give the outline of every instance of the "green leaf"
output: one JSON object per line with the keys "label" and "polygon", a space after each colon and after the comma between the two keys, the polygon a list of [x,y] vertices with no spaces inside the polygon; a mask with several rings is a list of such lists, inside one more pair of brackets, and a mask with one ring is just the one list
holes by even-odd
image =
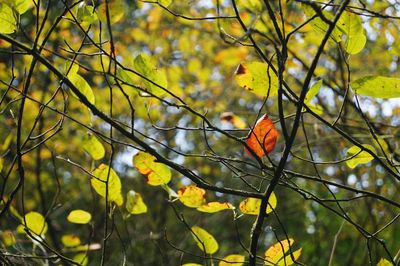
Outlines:
{"label": "green leaf", "polygon": [[103,145],[102,144],[94,135],[90,134],[86,134],[83,140],[82,146],[85,151],[95,160],[99,160],[103,158],[105,154],[105,150]]}
{"label": "green leaf", "polygon": [[0,33],[9,34],[13,33],[16,29],[17,27],[17,23],[16,18],[13,11],[11,7],[4,3],[0,3]]}
{"label": "green leaf", "polygon": [[[168,84],[167,79],[165,72],[161,69],[158,69],[151,58],[146,55],[139,54],[134,60],[133,69],[140,74],[153,82],[166,89]],[[152,83],[144,79],[143,83],[147,90],[155,95],[159,97],[163,96],[167,93],[165,91]]]}
{"label": "green leaf", "polygon": [[[91,87],[83,77],[78,74],[72,72],[70,73],[69,73],[67,77],[71,82],[86,98],[91,104],[95,104],[95,97]],[[75,98],[79,99],[76,94],[71,91],[72,94]]]}
{"label": "green leaf", "polygon": [[83,210],[78,209],[76,210],[71,211],[67,217],[67,220],[72,223],[81,224],[86,224],[90,222],[91,218],[92,217],[90,213]]}
{"label": "green leaf", "polygon": [[[315,17],[315,18],[310,21],[310,23],[312,27],[317,33],[321,34],[325,34],[327,31],[329,27],[329,25],[325,22],[318,16]],[[338,28],[339,27],[335,27],[332,32],[330,36],[330,38],[336,42],[340,42],[343,34]],[[308,5],[304,4],[302,6],[307,18],[308,19],[312,18],[316,13],[313,8]],[[332,14],[326,11],[322,11],[322,13],[326,19],[327,19],[332,21],[334,17]]]}
{"label": "green leaf", "polygon": [[239,65],[235,73],[235,79],[238,85],[251,92],[261,97],[269,96],[273,96],[277,95],[278,87],[278,80],[276,76],[266,63],[258,62],[253,62],[249,63],[244,63]]}
{"label": "green leaf", "polygon": [[140,152],[133,157],[133,164],[139,172],[147,177],[147,182],[149,185],[156,186],[166,184],[171,180],[172,175],[170,169],[165,165],[161,163],[155,162],[156,158],[148,153]]}
{"label": "green leaf", "polygon": [[[368,153],[367,151],[363,151],[357,146],[353,146],[347,150],[347,157],[350,157],[351,159],[346,160],[346,164],[351,168],[355,168],[357,165],[361,164],[365,164],[373,160],[373,156]],[[364,147],[370,150],[374,153],[376,153],[376,151],[374,147],[368,144],[363,144]]]}
{"label": "green leaf", "polygon": [[45,219],[40,213],[36,212],[30,212],[26,214],[24,218],[23,223],[25,227],[26,228],[35,235],[39,235],[43,236],[47,232],[48,226],[45,220]]}
{"label": "green leaf", "polygon": [[82,266],[87,266],[88,264],[88,258],[86,253],[79,253],[73,257],[73,261],[78,262],[76,263],[80,263],[78,264]]}
{"label": "green leaf", "polygon": [[98,20],[97,14],[94,10],[93,6],[87,5],[86,6],[85,2],[83,2],[78,6],[77,15],[77,19],[79,23],[85,22],[91,24],[94,22]]}
{"label": "green leaf", "polygon": [[127,194],[126,204],[126,208],[129,213],[134,214],[139,214],[146,213],[147,211],[147,206],[144,202],[142,197],[141,194],[138,193],[132,190],[130,190]]}
{"label": "green leaf", "polygon": [[0,157],[0,174],[3,168],[3,159],[4,158]]}
{"label": "green leaf", "polygon": [[322,80],[318,80],[313,84],[307,93],[304,102],[306,103],[310,103],[313,97],[315,97],[318,93],[320,89],[323,82]]}
{"label": "green leaf", "polygon": [[91,184],[94,190],[101,196],[105,198],[106,196],[106,182],[108,178],[108,201],[114,202],[119,206],[123,205],[123,198],[121,192],[121,182],[119,177],[115,171],[111,168],[104,164],[101,164],[93,173],[94,177],[91,178]]}
{"label": "green leaf", "polygon": [[212,235],[204,229],[197,226],[194,226],[191,228],[192,232],[192,236],[193,238],[196,242],[198,247],[203,251],[208,254],[213,254],[217,251],[219,247],[218,243]]}
{"label": "green leaf", "polygon": [[366,76],[350,83],[351,87],[357,94],[365,96],[369,96],[377,98],[381,98],[385,99],[390,98],[396,98],[400,97],[400,79],[396,78],[380,76]]}

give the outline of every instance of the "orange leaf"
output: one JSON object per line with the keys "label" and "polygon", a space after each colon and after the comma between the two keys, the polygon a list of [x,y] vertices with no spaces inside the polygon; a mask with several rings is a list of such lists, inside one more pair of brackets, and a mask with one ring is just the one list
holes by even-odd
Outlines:
{"label": "orange leaf", "polygon": [[[268,155],[274,149],[279,135],[273,123],[266,114],[260,118],[257,122],[251,133],[250,137],[246,141],[247,145],[251,148],[258,157],[263,157],[266,151]],[[251,154],[249,150],[245,150],[250,154]]]}
{"label": "orange leaf", "polygon": [[189,185],[178,190],[178,197],[181,202],[186,206],[188,207],[195,208],[202,206],[205,202],[205,195],[206,191],[193,185]]}

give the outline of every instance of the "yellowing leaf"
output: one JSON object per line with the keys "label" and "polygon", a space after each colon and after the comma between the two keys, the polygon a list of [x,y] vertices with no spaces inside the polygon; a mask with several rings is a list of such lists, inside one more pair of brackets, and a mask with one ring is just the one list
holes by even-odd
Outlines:
{"label": "yellowing leaf", "polygon": [[362,21],[359,15],[352,12],[344,11],[335,26],[340,29],[346,36],[346,41],[344,47],[346,51],[350,54],[356,54],[360,52],[364,47],[366,43],[366,37],[364,33],[364,30],[362,26]]}
{"label": "yellowing leaf", "polygon": [[[78,74],[74,73],[69,73],[67,77],[71,82],[86,98],[91,104],[95,104],[95,97],[91,87],[90,86],[84,78]],[[72,95],[76,98],[78,99],[77,95],[71,91]]]}
{"label": "yellowing leaf", "polygon": [[365,96],[369,96],[377,98],[396,98],[400,97],[400,79],[396,78],[387,77],[381,76],[366,76],[350,83],[351,87],[357,94]]}
{"label": "yellowing leaf", "polygon": [[225,122],[233,124],[236,128],[241,129],[243,129],[247,127],[247,126],[244,120],[238,116],[231,112],[225,112],[220,115],[220,120],[223,122]]}
{"label": "yellowing leaf", "polygon": [[164,90],[155,85],[156,84],[166,89],[168,84],[167,79],[165,72],[161,69],[158,69],[152,61],[153,61],[150,56],[140,54],[135,57],[133,66],[134,70],[140,74],[145,77],[151,81],[143,80],[143,84],[144,84],[148,91],[159,97],[163,96],[167,93]]}
{"label": "yellowing leaf", "polygon": [[0,174],[3,168],[3,159],[4,158],[0,157]]}
{"label": "yellowing leaf", "polygon": [[[355,168],[357,165],[361,164],[365,164],[373,160],[373,156],[368,153],[369,152],[363,151],[358,147],[357,146],[353,146],[347,150],[347,157],[351,158],[345,161],[349,168]],[[363,144],[364,147],[370,150],[374,153],[376,153],[376,151],[374,147],[370,145],[367,144]]]}
{"label": "yellowing leaf", "polygon": [[245,260],[245,256],[237,254],[232,254],[223,258],[223,260],[219,262],[218,266],[241,266],[243,265]]}
{"label": "yellowing leaf", "polygon": [[6,247],[13,246],[17,242],[15,237],[11,230],[6,230],[1,233],[2,244],[3,243]]}
{"label": "yellowing leaf", "polygon": [[313,84],[307,93],[304,102],[306,103],[310,103],[313,97],[315,97],[318,93],[321,87],[323,82],[322,80],[318,80]]}
{"label": "yellowing leaf", "polygon": [[81,243],[81,241],[79,237],[75,235],[69,234],[61,236],[61,240],[62,244],[66,247],[75,247],[80,245]]}
{"label": "yellowing leaf", "polygon": [[372,139],[375,146],[378,150],[382,150],[386,155],[388,155],[390,154],[390,150],[388,145],[386,141],[381,137],[380,136],[376,136],[377,138],[377,140],[373,139],[375,138]]}
{"label": "yellowing leaf", "polygon": [[379,262],[378,262],[376,266],[394,266],[392,263],[384,258],[381,258]]}
{"label": "yellowing leaf", "polygon": [[291,259],[292,255],[296,261],[300,256],[301,254],[301,249],[299,249],[293,252],[291,257],[290,254],[285,256],[285,255],[289,250],[289,246],[290,248],[293,244],[294,240],[292,239],[288,239],[290,240],[285,239],[271,246],[265,253],[265,265],[280,265],[278,266],[289,265],[287,266],[294,264],[292,257]]}
{"label": "yellowing leaf", "polygon": [[130,190],[127,194],[126,208],[130,214],[137,214],[146,213],[147,211],[147,207],[143,200],[142,195],[132,190]]}
{"label": "yellowing leaf", "polygon": [[192,232],[192,236],[193,238],[196,242],[198,247],[203,251],[208,254],[213,254],[218,250],[219,246],[217,242],[213,236],[205,230],[197,226],[194,226],[191,228]]}
{"label": "yellowing leaf", "polygon": [[349,36],[345,43],[345,49],[347,53],[352,54],[356,54],[362,51],[365,46],[367,39],[365,35],[366,34],[358,34],[360,35]]}
{"label": "yellowing leaf", "polygon": [[73,261],[77,262],[78,263],[83,266],[87,266],[88,264],[88,258],[86,253],[80,253],[78,254],[73,257]]}
{"label": "yellowing leaf", "polygon": [[67,217],[67,220],[72,223],[81,224],[85,224],[89,223],[91,219],[91,215],[90,213],[83,210],[78,209],[76,210],[71,211]]}
{"label": "yellowing leaf", "polygon": [[[261,200],[262,199],[252,198],[247,198],[241,202],[239,206],[240,209],[242,213],[252,215],[258,215],[260,210]],[[273,191],[269,199],[268,205],[266,209],[267,214],[272,212],[272,209],[275,209],[277,204],[277,200],[276,196],[274,192]]]}
{"label": "yellowing leaf", "polygon": [[16,30],[17,24],[16,18],[12,9],[8,5],[4,3],[0,3],[0,33],[9,34],[13,33]]}
{"label": "yellowing leaf", "polygon": [[[110,23],[112,24],[116,23],[122,19],[124,17],[126,8],[123,2],[123,0],[109,0],[108,3],[108,8]],[[107,12],[107,6],[106,2],[103,2],[98,8],[98,16],[101,22],[107,23],[107,15],[106,10]]]}
{"label": "yellowing leaf", "polygon": [[224,210],[230,209],[234,209],[234,207],[232,204],[225,202],[224,203],[218,202],[209,202],[197,208],[197,210],[201,212],[212,213],[218,212]]}
{"label": "yellowing leaf", "polygon": [[249,63],[244,63],[239,65],[235,73],[235,79],[238,85],[251,92],[261,97],[269,96],[273,96],[277,95],[278,85],[278,80],[276,76],[266,63],[258,62],[253,62]]}
{"label": "yellowing leaf", "polygon": [[171,180],[172,175],[170,169],[165,165],[161,163],[155,162],[156,158],[148,153],[140,152],[133,157],[133,164],[141,174],[145,175],[147,179],[147,183],[150,185],[155,186],[166,184]]}
{"label": "yellowing leaf", "polygon": [[104,164],[101,164],[93,173],[93,175],[98,178],[91,177],[91,184],[94,190],[102,197],[106,197],[106,182],[108,178],[108,201],[115,202],[120,207],[123,203],[123,198],[121,192],[121,182],[119,177],[115,171],[111,168]]}
{"label": "yellowing leaf", "polygon": [[[272,152],[275,147],[279,134],[275,127],[273,122],[269,119],[266,114],[260,118],[251,132],[250,137],[246,140],[247,146],[255,152],[258,157],[261,157],[265,155],[265,152],[269,153]],[[251,153],[247,150],[249,154]]]}
{"label": "yellowing leaf", "polygon": [[83,140],[82,146],[85,151],[90,154],[91,157],[95,160],[99,160],[103,158],[105,154],[105,150],[103,145],[102,144],[94,135],[90,134],[86,134]]}
{"label": "yellowing leaf", "polygon": [[195,208],[199,207],[205,203],[205,190],[193,185],[189,185],[178,190],[178,197],[181,202],[186,206],[188,207]]}
{"label": "yellowing leaf", "polygon": [[[317,33],[321,34],[325,34],[328,29],[329,25],[325,22],[318,16],[317,16],[311,20],[310,23],[312,27]],[[335,27],[332,32],[330,36],[330,38],[336,42],[340,42],[343,34],[339,29],[338,27]],[[310,19],[316,15],[316,13],[314,9],[308,5],[307,4],[303,4],[302,6],[304,11],[307,18],[308,19]],[[330,13],[326,11],[322,11],[322,12],[326,19],[332,20],[334,16]]]}
{"label": "yellowing leaf", "polygon": [[186,263],[181,266],[204,266],[202,264],[192,263]]}
{"label": "yellowing leaf", "polygon": [[30,212],[25,215],[25,216],[23,221],[22,221],[25,227],[26,228],[35,235],[39,235],[43,236],[47,232],[48,226],[45,220],[45,219],[40,213],[36,212]]}
{"label": "yellowing leaf", "polygon": [[85,2],[81,2],[83,3],[79,4],[76,17],[78,21],[78,22],[82,23],[83,22],[91,24],[91,23],[95,22],[98,18],[96,13],[94,10],[93,6],[88,5],[87,6]]}

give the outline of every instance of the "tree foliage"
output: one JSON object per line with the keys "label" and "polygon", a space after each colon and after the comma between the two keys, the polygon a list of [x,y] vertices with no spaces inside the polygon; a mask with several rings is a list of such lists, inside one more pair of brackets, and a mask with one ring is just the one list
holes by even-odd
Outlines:
{"label": "tree foliage", "polygon": [[395,265],[400,261],[399,194],[400,190],[399,117],[400,113],[399,50],[400,6],[396,1],[335,0],[331,1],[287,0],[171,1],[83,0],[65,1],[2,0],[0,4],[0,216],[1,263],[5,265],[218,265]]}

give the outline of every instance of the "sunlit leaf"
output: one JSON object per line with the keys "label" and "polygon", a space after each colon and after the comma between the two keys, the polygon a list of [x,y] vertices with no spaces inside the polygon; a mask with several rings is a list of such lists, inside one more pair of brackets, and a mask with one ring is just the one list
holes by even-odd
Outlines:
{"label": "sunlit leaf", "polygon": [[[239,206],[239,210],[240,209],[242,213],[252,215],[258,215],[260,211],[261,199],[253,198],[247,198],[241,202]],[[267,214],[272,212],[272,210],[276,208],[277,204],[277,200],[276,196],[274,192],[273,191],[269,198],[268,205],[266,209]]]}
{"label": "sunlit leaf", "polygon": [[321,87],[323,82],[322,80],[319,80],[314,83],[313,84],[310,88],[305,97],[304,102],[307,103],[311,102],[312,98],[316,96],[320,90]]}
{"label": "sunlit leaf", "polygon": [[266,250],[265,255],[265,265],[271,265],[269,266],[276,265],[282,266],[285,265],[293,265],[294,263],[292,257],[296,260],[300,257],[301,253],[301,248],[293,252],[292,255],[289,254],[285,256],[285,254],[289,251],[289,247],[293,246],[294,240],[292,239],[288,239],[290,240],[285,239],[276,243]]}
{"label": "sunlit leaf", "polygon": [[225,112],[220,115],[220,117],[221,121],[233,124],[236,128],[241,129],[243,129],[247,127],[247,126],[244,120],[238,116],[231,112]]}
{"label": "sunlit leaf", "polygon": [[158,0],[158,3],[162,5],[163,6],[168,7],[172,2],[172,0]]}
{"label": "sunlit leaf", "polygon": [[144,202],[142,197],[141,194],[138,193],[132,190],[130,190],[127,194],[126,204],[126,208],[129,213],[133,214],[137,214],[146,213],[147,211],[147,206]]}
{"label": "sunlit leaf", "polygon": [[351,87],[357,94],[365,96],[369,96],[377,98],[396,98],[400,97],[400,79],[396,78],[380,76],[366,76],[350,83]]}
{"label": "sunlit leaf", "polygon": [[103,158],[105,154],[105,150],[104,147],[100,141],[92,134],[86,134],[83,139],[82,146],[85,151],[95,160],[99,160]]}
{"label": "sunlit leaf", "polygon": [[108,179],[108,201],[115,202],[120,207],[123,203],[123,198],[121,192],[121,182],[119,177],[115,171],[111,168],[104,164],[101,164],[93,173],[94,177],[91,178],[91,184],[94,190],[101,196],[105,198],[106,196],[106,182]]}
{"label": "sunlit leaf", "polygon": [[72,247],[79,246],[81,243],[81,241],[79,237],[75,235],[70,234],[66,234],[61,237],[61,241],[64,246],[67,247]]}
{"label": "sunlit leaf", "polygon": [[140,152],[133,157],[133,163],[137,170],[142,174],[146,176],[148,184],[154,186],[162,185],[163,184],[167,184],[171,179],[172,174],[169,168],[165,165],[161,163],[155,162],[156,158],[148,153]]}
{"label": "sunlit leaf", "polygon": [[86,6],[85,2],[82,2],[78,7],[76,19],[81,23],[83,22],[88,23],[90,24],[94,22],[98,19],[97,14],[94,10],[93,6],[87,5]]}
{"label": "sunlit leaf", "polygon": [[251,92],[259,96],[264,97],[268,95],[273,96],[277,95],[278,84],[278,80],[276,76],[266,63],[258,62],[252,62],[250,63],[244,63],[239,65],[235,73],[235,79],[238,85]]}
{"label": "sunlit leaf", "polygon": [[[268,153],[272,152],[275,147],[279,134],[275,127],[273,122],[269,119],[266,114],[260,118],[257,122],[250,135],[246,142],[250,149],[252,149],[257,156],[261,157],[265,155],[265,152]],[[249,155],[251,153],[248,151]]]}
{"label": "sunlit leaf", "polygon": [[224,203],[218,202],[209,202],[197,208],[197,210],[201,212],[212,213],[218,212],[224,210],[230,209],[234,209],[234,206],[231,204],[227,202],[222,202]]}
{"label": "sunlit leaf", "polygon": [[158,85],[166,89],[168,84],[165,71],[156,67],[151,57],[143,54],[140,54],[134,58],[134,70],[151,81],[148,81],[143,79],[143,83],[149,92],[153,93],[155,95],[160,97],[165,95],[166,93],[165,91],[157,86]]}
{"label": "sunlit leaf", "polygon": [[390,151],[389,147],[387,143],[382,137],[376,135],[377,139],[373,138],[372,140],[375,146],[378,150],[382,150],[386,155],[390,155],[391,152]]}
{"label": "sunlit leaf", "polygon": [[[310,23],[312,27],[317,33],[321,34],[325,34],[327,31],[329,27],[329,25],[325,22],[318,16],[315,17],[316,13],[314,9],[308,5],[307,4],[303,4],[302,6],[308,20],[314,17],[311,21],[310,22]],[[340,42],[343,34],[338,28],[339,27],[335,27],[332,32],[330,36],[330,38],[336,42]],[[326,11],[322,11],[322,13],[326,19],[331,20],[335,17],[330,13]]]}
{"label": "sunlit leaf", "polygon": [[245,260],[245,256],[238,254],[232,254],[223,258],[223,260],[219,262],[218,266],[240,266],[244,265]]}
{"label": "sunlit leaf", "polygon": [[108,8],[110,23],[113,24],[118,22],[124,17],[126,8],[124,3],[123,0],[110,0],[106,2],[104,1],[98,8],[98,16],[101,21],[105,23],[107,23],[107,5],[108,3]]}
{"label": "sunlit leaf", "polygon": [[[366,151],[362,151],[358,146],[353,146],[347,150],[347,157],[351,159],[346,159],[346,163],[348,167],[353,168],[360,164],[365,164],[373,160],[373,156]],[[363,144],[364,147],[370,150],[374,153],[376,153],[376,151],[374,147],[368,144]]]}
{"label": "sunlit leaf", "polygon": [[[86,98],[91,104],[95,104],[95,97],[91,87],[83,77],[78,74],[74,73],[69,73],[67,77],[71,82]],[[78,98],[76,94],[71,91],[72,95],[76,98]]]}
{"label": "sunlit leaf", "polygon": [[186,263],[181,266],[204,266],[202,264],[192,263]]}
{"label": "sunlit leaf", "polygon": [[194,226],[191,228],[192,232],[192,236],[193,238],[196,242],[198,247],[203,251],[208,254],[213,254],[217,251],[219,247],[218,243],[212,235],[204,229],[197,226]]}
{"label": "sunlit leaf", "polygon": [[78,254],[73,257],[73,261],[77,262],[78,263],[83,266],[87,266],[88,264],[88,258],[86,253],[80,253]]}
{"label": "sunlit leaf", "polygon": [[23,222],[24,226],[32,233],[35,235],[40,235],[42,236],[46,234],[48,227],[44,217],[39,213],[37,212],[30,212],[25,215]]}
{"label": "sunlit leaf", "polygon": [[12,33],[16,30],[17,24],[16,18],[13,11],[11,7],[4,3],[0,3],[0,33],[8,34]]}
{"label": "sunlit leaf", "polygon": [[78,209],[76,210],[71,211],[67,217],[67,220],[72,223],[81,224],[85,224],[89,223],[91,219],[91,215],[90,213],[83,210]]}
{"label": "sunlit leaf", "polygon": [[202,206],[205,202],[205,193],[207,192],[203,189],[193,185],[189,185],[178,190],[178,197],[181,202],[186,206],[188,207],[195,208]]}
{"label": "sunlit leaf", "polygon": [[364,47],[366,43],[366,36],[365,36],[361,18],[359,15],[352,12],[345,11],[343,12],[336,25],[346,36],[346,41],[344,47],[346,51],[350,54],[356,54],[360,52]]}
{"label": "sunlit leaf", "polygon": [[17,243],[16,239],[13,233],[9,230],[4,230],[6,231],[1,232],[1,239],[3,244],[7,247],[12,246]]}
{"label": "sunlit leaf", "polygon": [[376,266],[393,266],[393,264],[391,262],[384,258],[381,258],[377,264]]}
{"label": "sunlit leaf", "polygon": [[19,14],[23,14],[24,13],[28,10],[34,6],[34,2],[31,0],[5,0],[6,4],[7,3],[15,9]]}

